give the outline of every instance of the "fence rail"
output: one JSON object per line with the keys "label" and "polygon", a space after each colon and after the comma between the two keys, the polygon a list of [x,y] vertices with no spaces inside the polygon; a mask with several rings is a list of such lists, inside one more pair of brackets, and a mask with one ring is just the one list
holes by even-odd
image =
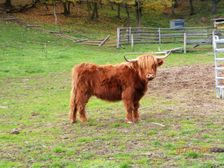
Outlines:
{"label": "fence rail", "polygon": [[139,27],[120,27],[118,28],[117,29],[117,48],[119,48],[123,45],[127,45],[129,44],[133,46],[135,45],[133,44],[148,44],[152,43],[152,44],[173,43],[182,43],[186,45],[189,44],[194,44],[201,43],[212,44],[212,36],[213,28],[211,27],[186,27],[182,29],[159,28]]}

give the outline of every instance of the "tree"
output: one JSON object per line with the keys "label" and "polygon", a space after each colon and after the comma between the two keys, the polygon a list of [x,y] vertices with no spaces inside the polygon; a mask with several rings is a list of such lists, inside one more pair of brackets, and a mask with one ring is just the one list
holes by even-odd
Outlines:
{"label": "tree", "polygon": [[71,13],[71,5],[75,6],[74,5],[75,0],[62,0],[64,10],[63,14],[66,16],[69,16]]}
{"label": "tree", "polygon": [[194,15],[196,13],[194,13],[193,0],[189,0],[190,8],[190,15]]}
{"label": "tree", "polygon": [[56,10],[56,1],[58,0],[53,0],[53,14],[55,19],[55,23],[57,26],[58,20]]}
{"label": "tree", "polygon": [[211,8],[212,14],[215,14],[217,11],[217,6],[220,1],[221,0],[212,0],[212,10]]}
{"label": "tree", "polygon": [[175,15],[175,8],[179,7],[178,6],[178,0],[172,0],[172,14]]}
{"label": "tree", "polygon": [[121,19],[120,13],[121,7],[121,3],[117,3],[117,18],[120,19]]}
{"label": "tree", "polygon": [[93,0],[92,3],[91,7],[92,5],[92,9],[91,20],[94,20],[99,18],[98,7],[98,1],[97,0]]}
{"label": "tree", "polygon": [[127,15],[127,20],[129,24],[130,18],[129,8],[128,4],[125,4],[126,13]]}
{"label": "tree", "polygon": [[88,0],[87,1],[87,7],[88,15],[90,16],[91,11],[92,9],[91,2]]}
{"label": "tree", "polygon": [[135,9],[136,7],[135,11],[136,9],[136,15],[137,27],[140,27],[141,25],[141,23],[142,9],[140,0],[136,0],[135,3]]}
{"label": "tree", "polygon": [[58,19],[56,10],[56,6],[58,2],[61,2],[61,0],[45,0],[44,2],[46,7],[48,3],[52,4],[53,6],[53,13],[55,25],[59,24],[58,23]]}
{"label": "tree", "polygon": [[5,0],[5,1],[4,5],[6,9],[11,9],[12,7],[12,5],[11,0]]}

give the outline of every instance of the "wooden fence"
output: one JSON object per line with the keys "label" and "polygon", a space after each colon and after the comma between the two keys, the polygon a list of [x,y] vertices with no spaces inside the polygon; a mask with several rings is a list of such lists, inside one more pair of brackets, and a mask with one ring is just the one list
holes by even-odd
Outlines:
{"label": "wooden fence", "polygon": [[212,36],[213,28],[209,27],[186,27],[183,29],[158,28],[140,27],[120,27],[118,28],[117,29],[117,48],[119,48],[123,45],[127,45],[129,44],[133,46],[134,46],[134,44],[154,44],[175,43],[181,43],[186,47],[187,44],[212,44]]}

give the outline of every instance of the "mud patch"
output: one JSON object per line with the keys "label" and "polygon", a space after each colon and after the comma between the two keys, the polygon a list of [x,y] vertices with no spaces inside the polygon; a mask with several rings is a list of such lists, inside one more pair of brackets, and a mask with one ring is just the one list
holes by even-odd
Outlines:
{"label": "mud patch", "polygon": [[180,102],[180,107],[186,111],[193,113],[202,114],[215,113],[223,111],[224,100],[216,98],[215,88],[214,65],[191,65],[189,66],[179,67],[163,69],[159,70],[157,77],[155,80],[149,83],[149,90],[147,94],[166,98],[164,99],[176,100]]}

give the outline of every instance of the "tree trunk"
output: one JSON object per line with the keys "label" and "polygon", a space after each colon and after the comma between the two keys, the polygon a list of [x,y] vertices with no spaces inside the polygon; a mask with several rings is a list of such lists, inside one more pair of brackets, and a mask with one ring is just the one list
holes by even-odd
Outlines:
{"label": "tree trunk", "polygon": [[127,17],[128,21],[130,18],[129,8],[127,4],[125,6]]}
{"label": "tree trunk", "polygon": [[114,10],[114,5],[113,7],[114,3],[112,2],[110,2],[111,10]]}
{"label": "tree trunk", "polygon": [[193,0],[189,0],[190,8],[190,15],[194,15],[196,13],[194,13]]}
{"label": "tree trunk", "polygon": [[91,3],[87,0],[87,7],[88,15],[90,18],[92,8]]}
{"label": "tree trunk", "polygon": [[68,16],[68,15],[67,2],[63,2],[64,12],[63,11],[64,16]]}
{"label": "tree trunk", "polygon": [[99,18],[98,7],[97,3],[95,3],[95,8],[96,18]]}
{"label": "tree trunk", "polygon": [[36,4],[41,2],[39,1],[41,0],[32,0],[33,7],[36,7]]}
{"label": "tree trunk", "polygon": [[93,6],[92,13],[91,20],[97,19],[99,16],[98,11],[98,7],[97,2],[93,2]]}
{"label": "tree trunk", "polygon": [[99,1],[100,8],[103,8],[103,4],[102,0],[100,0],[100,3]]}
{"label": "tree trunk", "polygon": [[141,11],[140,4],[139,0],[137,0],[136,3],[136,15],[137,27],[140,27],[141,25]]}
{"label": "tree trunk", "polygon": [[45,1],[43,4],[44,4],[46,10],[49,11],[48,5]]}
{"label": "tree trunk", "polygon": [[127,24],[129,27],[130,23],[130,17],[129,8],[127,4],[125,4],[125,8],[127,16]]}
{"label": "tree trunk", "polygon": [[95,18],[95,3],[93,3],[92,13],[91,18],[91,20],[94,20]]}
{"label": "tree trunk", "polygon": [[217,11],[217,4],[221,1],[219,0],[212,0],[212,10],[211,8],[212,14],[215,14]]}
{"label": "tree trunk", "polygon": [[68,2],[68,9],[67,7],[69,16],[71,13],[71,5],[72,3],[74,8],[74,4],[72,2]]}
{"label": "tree trunk", "polygon": [[[74,5],[74,3],[69,1],[65,1],[67,2],[63,2],[64,12],[63,14],[66,16],[69,16],[71,13],[71,5],[75,6]],[[87,8],[89,3],[87,0]],[[78,3],[80,2],[79,0]]]}
{"label": "tree trunk", "polygon": [[72,13],[70,12],[71,10],[70,11],[71,5],[73,3],[69,2],[63,2],[64,11],[63,15],[64,13],[64,16],[68,16]]}
{"label": "tree trunk", "polygon": [[143,16],[142,10],[144,9],[142,8],[141,4],[139,4],[139,9],[140,17]]}
{"label": "tree trunk", "polygon": [[12,5],[11,0],[6,0],[4,4],[6,9],[11,9],[12,7]]}
{"label": "tree trunk", "polygon": [[53,13],[55,20],[55,25],[57,25],[58,21],[56,11],[56,3],[54,1],[53,8]]}
{"label": "tree trunk", "polygon": [[120,4],[121,3],[117,4],[117,18],[121,19],[120,14]]}
{"label": "tree trunk", "polygon": [[175,9],[178,7],[179,3],[178,4],[179,0],[172,0],[172,15],[175,15]]}

